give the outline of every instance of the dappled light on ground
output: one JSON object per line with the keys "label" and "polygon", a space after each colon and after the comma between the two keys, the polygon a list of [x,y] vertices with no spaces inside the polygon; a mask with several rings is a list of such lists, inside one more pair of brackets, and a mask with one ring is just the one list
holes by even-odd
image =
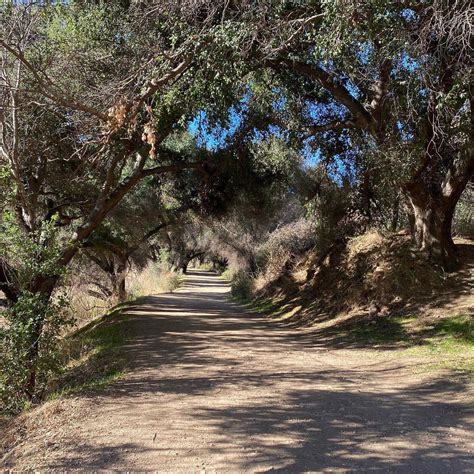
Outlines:
{"label": "dappled light on ground", "polygon": [[381,357],[378,351],[330,347],[309,331],[289,329],[255,315],[245,314],[242,308],[228,300],[228,285],[214,274],[194,271],[177,293],[143,298],[129,308],[131,336],[125,349],[132,363],[131,372],[106,390],[83,400],[84,415],[71,422],[68,432],[57,445],[52,444],[28,459],[9,458],[11,464],[52,468],[159,470],[169,472],[217,471],[222,472],[380,471],[389,472],[468,472],[473,470],[472,392],[467,382],[448,378],[448,374],[419,374],[417,360]]}

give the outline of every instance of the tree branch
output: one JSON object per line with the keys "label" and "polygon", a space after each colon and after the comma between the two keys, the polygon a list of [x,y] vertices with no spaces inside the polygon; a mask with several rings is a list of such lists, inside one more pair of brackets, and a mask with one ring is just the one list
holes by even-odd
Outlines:
{"label": "tree branch", "polygon": [[77,101],[63,92],[46,76],[43,78],[35,66],[26,59],[23,53],[10,46],[7,42],[0,38],[0,45],[7,51],[20,61],[33,75],[34,78],[40,87],[43,95],[60,105],[67,107],[71,109],[88,113],[95,116],[104,122],[108,122],[108,116],[105,114],[92,107]]}
{"label": "tree branch", "polygon": [[319,82],[327,91],[331,93],[336,100],[347,108],[352,114],[354,118],[353,121],[356,127],[368,129],[371,133],[375,134],[375,122],[372,116],[360,102],[351,95],[345,86],[323,69],[321,67],[294,60],[285,59],[279,60],[266,60],[265,64],[275,70],[283,71],[288,68],[293,71],[303,75]]}
{"label": "tree branch", "polygon": [[135,112],[131,115],[136,115],[136,114],[145,101],[149,98],[162,87],[185,72],[191,64],[193,58],[193,54],[187,54],[181,63],[173,69],[161,77],[161,78],[149,80],[146,86],[146,90],[138,100],[134,108]]}
{"label": "tree branch", "polygon": [[169,172],[177,172],[182,171],[186,169],[198,169],[202,170],[203,162],[189,162],[187,163],[171,165],[166,165],[149,168],[141,171],[141,177],[152,176],[157,175]]}
{"label": "tree branch", "polygon": [[349,119],[350,120],[341,121],[337,120],[327,124],[319,125],[308,126],[306,129],[307,132],[306,135],[308,137],[324,132],[328,131],[337,130],[357,128],[358,127],[357,123],[353,120]]}

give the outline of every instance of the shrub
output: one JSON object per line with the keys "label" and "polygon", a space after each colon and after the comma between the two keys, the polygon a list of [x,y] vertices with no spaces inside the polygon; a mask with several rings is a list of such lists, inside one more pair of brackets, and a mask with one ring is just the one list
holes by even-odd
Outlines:
{"label": "shrub", "polygon": [[[66,300],[62,297],[58,297],[52,302],[45,301],[42,295],[23,292],[16,304],[9,308],[3,313],[6,324],[0,331],[0,391],[1,411],[8,413],[15,413],[20,411],[29,403],[41,400],[47,388],[48,382],[52,376],[60,372],[62,368],[62,362],[60,341],[65,328],[73,324],[73,320],[66,310]],[[35,376],[36,384],[31,384],[31,376]]]}
{"label": "shrub", "polygon": [[235,274],[232,280],[231,288],[231,292],[234,297],[241,299],[249,299],[252,294],[253,285],[252,280],[248,274],[244,272],[240,272]]}
{"label": "shrub", "polygon": [[258,252],[259,267],[265,270],[262,272],[271,279],[279,275],[284,268],[285,264],[292,255],[298,255],[308,250],[316,244],[314,225],[312,221],[303,218],[278,228],[270,234],[268,240],[261,245]]}
{"label": "shrub", "polygon": [[30,233],[26,233],[18,226],[10,213],[4,213],[1,218],[0,235],[0,247],[10,262],[14,262],[16,283],[19,290],[19,299],[2,313],[4,324],[0,331],[0,402],[2,411],[12,413],[20,411],[26,404],[36,402],[42,399],[52,375],[59,372],[62,368],[60,341],[66,330],[73,322],[73,317],[67,310],[67,298],[63,295],[44,293],[39,290],[34,293],[29,291],[31,282],[38,278],[46,279],[64,277],[66,271],[57,263],[60,252],[60,229],[56,226],[57,216],[48,221],[44,221],[38,229]]}
{"label": "shrub", "polygon": [[181,279],[179,275],[175,272],[171,271],[165,271],[160,274],[160,278],[159,287],[161,291],[166,293],[168,292],[172,292],[179,287],[181,283]]}
{"label": "shrub", "polygon": [[152,294],[165,293],[174,291],[181,285],[181,277],[175,272],[168,269],[168,264],[166,256],[161,258],[158,262],[151,262],[142,270],[138,272],[134,272],[129,275],[128,283],[130,298],[132,299],[140,296],[144,296]]}
{"label": "shrub", "polygon": [[228,268],[221,273],[221,277],[225,280],[232,281],[233,277],[233,273],[231,269]]}

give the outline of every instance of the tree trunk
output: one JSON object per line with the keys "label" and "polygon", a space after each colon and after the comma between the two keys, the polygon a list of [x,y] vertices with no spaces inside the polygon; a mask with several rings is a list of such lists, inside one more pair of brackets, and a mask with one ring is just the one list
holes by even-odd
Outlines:
{"label": "tree trunk", "polygon": [[127,298],[126,283],[126,279],[124,276],[119,287],[119,295],[122,302],[124,302]]}
{"label": "tree trunk", "polygon": [[459,265],[456,253],[456,247],[453,241],[451,232],[453,215],[458,198],[444,199],[439,197],[437,198],[426,192],[418,187],[413,186],[407,190],[407,195],[411,208],[412,212],[409,218],[412,236],[414,241],[419,249],[432,261],[439,264],[447,271],[454,271]]}
{"label": "tree trunk", "polygon": [[400,210],[400,200],[399,196],[397,196],[394,202],[392,212],[392,216],[390,226],[390,228],[392,232],[396,232],[398,228],[399,224]]}
{"label": "tree trunk", "polygon": [[127,264],[118,264],[109,275],[112,287],[113,298],[115,303],[121,303],[125,302],[127,298],[126,283],[126,276]]}
{"label": "tree trunk", "polygon": [[37,397],[37,366],[40,347],[40,340],[42,335],[47,313],[48,306],[50,303],[52,293],[57,281],[57,277],[38,277],[35,282],[37,286],[32,286],[31,292],[35,294],[40,294],[43,304],[36,308],[36,313],[28,343],[29,347],[26,355],[28,375],[25,384],[24,391],[30,401],[35,401]]}

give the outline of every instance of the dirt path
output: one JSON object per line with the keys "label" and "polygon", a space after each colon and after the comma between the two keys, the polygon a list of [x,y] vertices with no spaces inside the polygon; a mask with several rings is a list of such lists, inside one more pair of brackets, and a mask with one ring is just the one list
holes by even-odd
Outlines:
{"label": "dirt path", "polygon": [[195,272],[188,277],[186,285],[174,294],[148,298],[144,303],[129,312],[133,319],[134,333],[126,349],[135,361],[135,367],[129,374],[96,397],[65,401],[65,412],[81,407],[80,416],[57,428],[59,435],[49,432],[42,440],[31,441],[30,456],[42,467],[52,469],[110,469],[170,472],[299,472],[303,471],[440,472],[474,472],[473,452],[472,393],[462,384],[421,376],[407,359],[382,357],[375,351],[327,348],[309,333],[276,327],[261,317],[246,314],[237,306],[227,300],[228,285],[212,274]]}

